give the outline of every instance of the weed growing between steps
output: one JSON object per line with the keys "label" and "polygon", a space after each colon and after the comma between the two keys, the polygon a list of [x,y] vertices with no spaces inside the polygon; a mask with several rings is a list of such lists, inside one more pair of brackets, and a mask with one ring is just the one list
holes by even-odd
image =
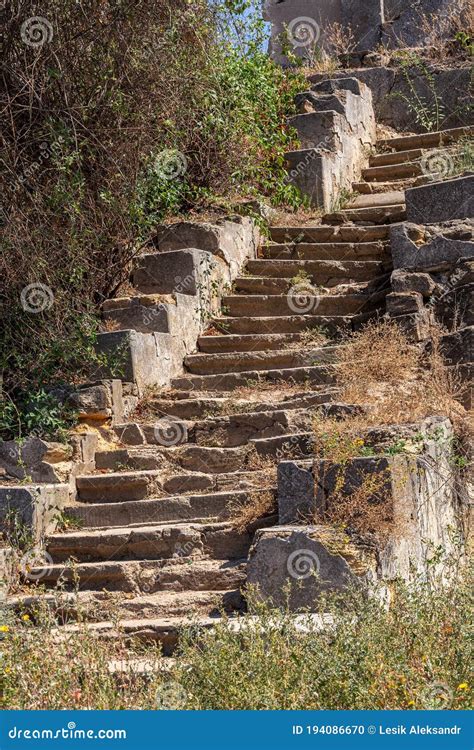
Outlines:
{"label": "weed growing between steps", "polygon": [[[192,710],[347,709],[467,709],[473,704],[469,668],[472,661],[472,642],[469,637],[470,612],[472,608],[472,579],[457,580],[449,589],[434,591],[422,586],[409,590],[396,583],[394,587],[394,603],[388,612],[373,598],[369,600],[356,593],[345,592],[344,603],[334,596],[320,602],[320,612],[334,616],[335,627],[330,624],[322,631],[303,615],[297,622],[292,615],[253,603],[253,611],[257,618],[249,621],[236,633],[231,630],[225,617],[213,630],[197,632],[191,621],[175,661],[167,669],[157,647],[133,645],[119,631],[116,640],[97,639],[84,623],[76,631],[60,637],[46,608],[41,616],[23,615],[0,626],[2,659],[0,664],[2,708],[9,709],[139,709],[175,708]],[[166,695],[173,696],[172,706],[163,701]]]}
{"label": "weed growing between steps", "polygon": [[[126,0],[118,5],[90,0],[78,5],[74,0],[50,3],[37,37],[30,38],[23,22],[37,15],[35,2],[23,0],[2,9],[3,33],[5,126],[3,136],[4,199],[1,220],[3,235],[0,256],[0,294],[3,334],[0,352],[0,437],[7,438],[26,433],[30,428],[24,416],[31,400],[52,384],[92,379],[102,361],[95,356],[99,304],[116,292],[129,273],[129,264],[163,219],[219,205],[231,205],[235,198],[265,195],[276,203],[297,207],[302,202],[287,182],[282,155],[294,145],[293,135],[286,126],[286,117],[294,112],[293,95],[304,86],[299,72],[283,71],[262,51],[263,23],[254,15],[242,15],[252,3],[227,1],[189,3],[184,0]],[[59,428],[67,426],[67,419],[61,414]]]}

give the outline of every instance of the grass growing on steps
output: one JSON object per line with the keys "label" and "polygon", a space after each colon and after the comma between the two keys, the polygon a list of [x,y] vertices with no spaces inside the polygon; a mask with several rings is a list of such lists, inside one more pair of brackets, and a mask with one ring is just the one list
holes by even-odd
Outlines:
{"label": "grass growing on steps", "polygon": [[8,709],[153,709],[163,707],[197,710],[246,709],[466,709],[473,704],[468,665],[472,662],[472,644],[469,638],[472,579],[455,580],[445,591],[434,592],[423,586],[410,591],[397,584],[394,588],[394,603],[389,613],[373,599],[368,600],[355,593],[342,603],[336,599],[321,602],[320,611],[334,614],[337,625],[320,632],[307,621],[307,633],[301,633],[291,615],[254,605],[259,618],[236,635],[229,630],[225,619],[213,630],[197,635],[191,626],[185,636],[177,661],[166,670],[157,647],[130,646],[123,637],[114,642],[94,638],[84,624],[77,633],[60,640],[52,629],[51,619],[44,611],[36,627],[24,616],[1,627],[1,659],[2,707]]}

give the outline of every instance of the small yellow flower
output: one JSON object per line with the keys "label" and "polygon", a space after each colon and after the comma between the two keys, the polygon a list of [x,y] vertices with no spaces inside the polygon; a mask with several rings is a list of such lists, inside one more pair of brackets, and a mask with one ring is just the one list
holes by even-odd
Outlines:
{"label": "small yellow flower", "polygon": [[408,703],[408,707],[409,706],[415,705],[415,701],[414,700],[410,700]]}
{"label": "small yellow flower", "polygon": [[9,626],[7,625],[4,625],[0,626],[0,632],[5,632],[3,633],[9,632]]}
{"label": "small yellow flower", "polygon": [[22,617],[22,620],[26,622],[30,620],[30,616],[28,614],[24,614]]}
{"label": "small yellow flower", "polygon": [[469,688],[469,687],[468,683],[465,683],[465,682],[458,685],[457,690],[468,690]]}

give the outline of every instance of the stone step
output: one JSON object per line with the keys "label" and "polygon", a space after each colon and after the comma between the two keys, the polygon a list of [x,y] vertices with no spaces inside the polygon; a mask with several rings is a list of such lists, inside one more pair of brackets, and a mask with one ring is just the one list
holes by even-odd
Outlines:
{"label": "stone step", "polygon": [[194,430],[194,437],[197,445],[218,445],[225,448],[247,445],[250,440],[271,438],[310,429],[318,406],[299,409],[248,413],[210,419],[196,423]]}
{"label": "stone step", "polygon": [[[187,627],[210,629],[222,618],[218,617],[205,617],[199,616],[193,619],[178,616],[149,619],[127,619],[116,622],[106,621],[88,624],[88,632],[93,636],[108,640],[124,639],[129,641],[150,644],[159,643],[163,656],[171,656],[177,648],[181,632]],[[57,629],[57,638],[66,638],[71,634],[78,633],[83,630],[84,625],[68,624]]]}
{"label": "stone step", "polygon": [[40,581],[41,585],[55,587],[60,583],[66,590],[78,587],[80,591],[94,590],[121,591],[138,594],[171,591],[203,591],[207,590],[222,591],[238,588],[245,582],[245,559],[233,561],[202,558],[194,558],[190,560],[187,556],[162,560],[124,561],[106,561],[78,563],[73,566],[51,565],[46,568],[35,567],[30,572],[31,581]]}
{"label": "stone step", "polygon": [[353,192],[363,195],[370,195],[382,193],[397,192],[403,192],[410,187],[414,186],[421,178],[407,178],[398,180],[374,182],[368,182],[364,181],[351,183]]}
{"label": "stone step", "polygon": [[371,156],[369,160],[369,167],[375,167],[398,164],[402,164],[408,162],[413,162],[422,157],[424,152],[422,148],[417,148],[401,151],[397,151],[390,153],[381,153]]}
{"label": "stone step", "polygon": [[411,149],[435,148],[448,145],[474,133],[474,125],[469,125],[461,127],[426,133],[399,137],[387,139],[383,139],[377,142],[377,148],[385,150],[391,149],[399,152]]}
{"label": "stone step", "polygon": [[257,439],[251,441],[252,445],[260,456],[267,457],[271,457],[275,456],[279,461],[292,458],[302,458],[313,455],[314,449],[312,432],[306,431],[301,433],[284,435],[267,439]]}
{"label": "stone step", "polygon": [[[224,474],[234,472],[243,468],[246,455],[241,449],[227,449],[190,445],[171,447],[166,449],[150,448],[130,448],[117,451],[101,451],[96,454],[96,463],[105,469],[114,468],[117,462],[128,462],[128,465],[137,465],[155,460],[174,470],[175,476],[180,469],[201,474]],[[200,476],[196,480],[199,484],[194,489],[204,489],[208,486]],[[174,485],[172,476],[169,481],[164,480],[163,484],[169,492]],[[192,491],[190,484],[187,489]]]}
{"label": "stone step", "polygon": [[159,399],[150,402],[150,408],[154,408],[155,404],[160,413],[166,413],[172,416],[190,419],[197,419],[212,416],[227,416],[237,413],[244,413],[284,409],[301,408],[326,403],[332,401],[336,393],[335,389],[325,389],[321,391],[305,391],[289,395],[278,393],[261,393],[256,395],[261,397],[257,400],[250,400],[250,396],[246,398],[224,397],[207,397],[171,400]]}
{"label": "stone step", "polygon": [[[347,280],[356,281],[368,281],[377,277],[386,270],[386,264],[379,258],[375,260],[359,260],[355,261],[347,260],[324,260],[298,259],[294,260],[280,259],[262,259],[250,260],[247,265],[247,270],[250,276],[242,279],[257,277],[273,278],[286,280],[292,279],[303,272],[308,275],[314,284],[330,287]],[[377,249],[383,256],[385,249],[382,244],[377,244]]]}
{"label": "stone step", "polygon": [[260,251],[263,259],[284,260],[337,261],[358,261],[356,260],[379,261],[388,255],[388,250],[381,241],[362,243],[340,243],[336,245],[310,243],[282,244],[273,244],[262,247]]}
{"label": "stone step", "polygon": [[79,522],[82,528],[109,528],[148,524],[157,524],[188,521],[194,521],[201,519],[229,520],[232,508],[237,504],[244,504],[249,502],[250,493],[242,491],[234,491],[216,492],[209,494],[185,495],[188,489],[183,478],[183,489],[176,488],[181,493],[173,497],[162,497],[154,499],[109,504],[105,503],[92,504],[85,506],[76,506],[68,508],[68,516]]}
{"label": "stone step", "polygon": [[[160,476],[159,471],[150,470],[128,472],[77,476],[76,483],[78,498],[81,502],[108,502],[112,503],[131,500],[141,500],[154,494],[161,489]],[[160,465],[164,466],[166,462],[162,460]]]}
{"label": "stone step", "polygon": [[349,205],[350,208],[363,208],[401,204],[405,202],[405,195],[404,191],[398,191],[394,192],[390,191],[391,192],[380,193],[376,193],[360,195],[353,199]]}
{"label": "stone step", "polygon": [[278,316],[287,316],[298,312],[312,316],[317,312],[321,315],[350,315],[362,313],[375,308],[384,301],[385,293],[376,291],[364,291],[356,294],[322,295],[309,296],[306,292],[306,287],[303,285],[301,294],[297,285],[289,295],[231,295],[223,297],[222,304],[231,317],[251,316],[255,317]]}
{"label": "stone step", "polygon": [[164,591],[133,596],[124,592],[105,592],[82,591],[75,593],[51,593],[40,596],[26,596],[16,597],[9,602],[9,608],[23,614],[28,611],[34,616],[39,606],[46,604],[55,615],[60,617],[62,623],[75,621],[80,617],[81,622],[99,622],[103,619],[104,611],[112,612],[114,618],[139,618],[149,620],[162,617],[173,617],[216,616],[223,610],[229,613],[237,611],[245,612],[245,603],[239,588],[223,591],[197,591],[193,590],[181,592]]}
{"label": "stone step", "polygon": [[314,328],[322,328],[331,336],[356,329],[368,321],[373,314],[372,312],[358,315],[333,315],[329,316],[319,315],[294,315],[256,318],[252,316],[214,318],[213,323],[216,328],[225,334],[244,335],[266,333],[292,333],[301,332]]}
{"label": "stone step", "polygon": [[371,242],[389,239],[389,230],[385,227],[363,226],[344,226],[338,227],[317,225],[319,226],[273,226],[269,228],[269,235],[271,240],[276,243],[298,243],[302,242],[311,243],[348,243]]}
{"label": "stone step", "polygon": [[244,372],[250,370],[260,371],[294,367],[301,367],[330,362],[335,362],[340,347],[334,346],[308,347],[304,350],[294,349],[248,352],[205,354],[195,354],[187,356],[184,361],[185,366],[190,373],[200,375],[214,374],[234,372]]}
{"label": "stone step", "polygon": [[346,209],[327,214],[323,218],[326,223],[343,224],[348,222],[361,223],[373,222],[375,224],[389,224],[399,222],[406,220],[406,208],[405,204],[396,204],[396,205],[377,207],[353,209]]}
{"label": "stone step", "polygon": [[209,335],[200,337],[198,341],[198,346],[201,352],[206,354],[210,354],[230,352],[246,352],[265,351],[267,352],[287,348],[291,345],[297,345],[302,339],[301,334],[296,333],[294,334],[271,334],[249,335]]}
{"label": "stone step", "polygon": [[157,560],[182,556],[191,559],[196,555],[208,555],[218,559],[240,559],[246,556],[251,542],[250,534],[236,532],[229,523],[156,525],[79,531],[64,534],[51,535],[47,541],[47,550],[55,562],[65,562],[72,559],[82,562],[88,562],[104,560],[133,560],[142,559]]}
{"label": "stone step", "polygon": [[171,380],[172,388],[188,390],[193,388],[200,391],[212,390],[231,391],[242,386],[253,386],[258,388],[258,382],[287,381],[295,383],[307,383],[320,385],[333,383],[335,378],[329,366],[316,366],[312,367],[303,367],[287,369],[279,369],[264,371],[253,371],[223,374],[181,377]]}
{"label": "stone step", "polygon": [[400,164],[392,164],[367,168],[362,171],[362,176],[365,181],[383,181],[400,179],[420,176],[423,174],[422,165],[418,162],[407,162]]}

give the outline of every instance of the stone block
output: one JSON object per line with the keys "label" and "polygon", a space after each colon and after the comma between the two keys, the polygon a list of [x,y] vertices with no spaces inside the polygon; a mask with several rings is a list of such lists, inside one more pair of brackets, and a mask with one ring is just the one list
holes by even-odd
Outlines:
{"label": "stone block", "polygon": [[278,466],[278,503],[279,523],[283,525],[297,523],[311,523],[314,519],[316,511],[315,484],[312,461],[281,461]]}
{"label": "stone block", "polygon": [[415,292],[420,294],[425,298],[431,297],[438,287],[432,276],[427,273],[417,272],[419,273],[409,273],[397,268],[392,274],[391,279],[392,289],[394,293],[406,293]]}
{"label": "stone block", "polygon": [[415,314],[421,312],[423,308],[423,298],[421,294],[417,292],[395,293],[395,292],[387,295],[386,299],[387,311],[390,315],[395,317],[401,315]]}
{"label": "stone block", "polygon": [[22,441],[10,441],[0,442],[0,467],[4,469],[7,475],[18,480],[23,480],[28,477],[35,482],[43,482],[53,484],[59,484],[66,481],[72,466],[73,450],[71,446],[63,443],[52,443],[36,437],[30,437]]}
{"label": "stone block", "polygon": [[125,423],[127,424],[115,425],[114,431],[121,443],[125,445],[145,445],[145,436],[139,424],[133,423]]}
{"label": "stone block", "polygon": [[169,332],[169,307],[176,304],[173,296],[161,297],[157,295],[149,295],[140,297],[124,298],[119,298],[107,301],[103,306],[103,318],[108,323],[113,323],[116,330],[133,330],[143,333],[149,333],[158,332],[165,333]]}
{"label": "stone block", "polygon": [[[288,123],[292,127],[297,131],[299,141],[303,150],[315,148],[316,150],[336,151],[339,145],[338,138],[338,134],[344,127],[341,118],[341,114],[335,111],[318,111],[297,115],[289,118]],[[342,102],[339,102],[343,115],[344,109]]]}
{"label": "stone block", "polygon": [[328,526],[319,525],[299,526],[287,525],[258,530],[248,557],[248,584],[256,588],[259,597],[276,607],[284,608],[288,605],[290,611],[316,610],[318,600],[323,592],[344,590],[348,587],[365,586],[375,573],[375,559],[371,554],[353,544],[347,535]]}
{"label": "stone block", "polygon": [[407,219],[410,223],[429,224],[474,217],[474,174],[441,182],[434,182],[418,187],[411,188],[406,191]]}
{"label": "stone block", "polygon": [[260,232],[251,218],[243,216],[237,216],[230,219],[220,220],[213,224],[205,223],[181,222],[167,226],[159,227],[154,242],[161,252],[167,252],[195,248],[209,253],[224,261],[229,271],[229,281],[236,277],[246,260],[256,257],[256,253],[260,242]]}
{"label": "stone block", "polygon": [[[136,257],[134,262],[132,274],[132,282],[135,287],[145,294],[171,294],[177,291],[182,294],[193,295],[198,294],[200,277],[206,272],[210,264],[211,254],[195,249],[190,248],[177,251],[147,253]],[[204,234],[204,240],[208,241],[208,234]]]}
{"label": "stone block", "polygon": [[44,485],[31,485],[0,487],[0,528],[4,528],[10,516],[14,514],[21,524],[25,526],[35,543],[40,543],[48,534],[55,532],[57,514],[64,508],[69,499],[69,485]]}
{"label": "stone block", "polygon": [[69,394],[66,405],[76,412],[79,420],[104,420],[109,419],[121,421],[123,414],[122,382],[115,378],[114,380],[104,380],[93,383],[86,383],[77,387],[76,390]]}
{"label": "stone block", "polygon": [[395,270],[399,268],[433,272],[438,271],[450,271],[461,258],[474,257],[474,222],[470,220],[450,222],[446,224],[431,226],[421,226],[411,223],[401,223],[390,227],[390,247]]}

